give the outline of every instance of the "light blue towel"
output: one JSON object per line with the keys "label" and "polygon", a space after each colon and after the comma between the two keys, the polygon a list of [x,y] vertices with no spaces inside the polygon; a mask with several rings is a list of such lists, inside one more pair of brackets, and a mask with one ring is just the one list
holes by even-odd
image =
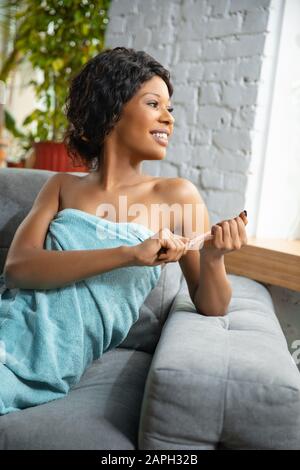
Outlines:
{"label": "light blue towel", "polygon": [[[139,310],[147,296],[157,283],[161,273],[161,266],[129,266],[115,269],[60,288],[48,290],[8,289],[3,286],[0,292],[0,414],[4,414],[40,404],[62,397],[78,382],[88,365],[107,351],[118,346],[126,337],[132,325],[138,320]],[[49,227],[44,246],[48,250],[81,250],[117,247],[123,245],[131,246],[140,243],[153,234],[151,230],[138,223],[115,223],[77,209],[68,208],[58,212]]]}

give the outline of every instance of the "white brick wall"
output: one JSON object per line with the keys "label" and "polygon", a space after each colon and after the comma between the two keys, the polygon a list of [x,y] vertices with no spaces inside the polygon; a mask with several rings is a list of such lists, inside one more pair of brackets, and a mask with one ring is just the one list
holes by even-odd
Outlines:
{"label": "white brick wall", "polygon": [[[176,121],[174,136],[169,146],[166,159],[161,162],[145,162],[142,169],[154,175],[179,176],[189,179],[198,187],[207,205],[212,223],[235,216],[240,210],[244,209],[246,189],[250,163],[252,156],[254,120],[263,110],[258,105],[257,90],[263,79],[262,59],[269,60],[269,55],[265,49],[265,39],[269,32],[270,0],[112,0],[106,40],[107,45],[113,47],[119,45],[145,50],[170,70],[174,88],[173,101]],[[299,339],[299,316],[296,307],[300,302],[298,293],[268,285],[290,348],[293,339]],[[261,123],[257,130],[263,129]]]}
{"label": "white brick wall", "polygon": [[172,100],[174,106],[175,130],[169,145],[165,162],[144,162],[143,167],[144,171],[155,175],[180,176],[190,179],[199,189],[207,204],[212,224],[227,218],[232,218],[244,208],[246,187],[252,148],[252,139],[265,38],[268,33],[268,22],[271,0],[112,0],[106,42],[109,47],[120,45],[146,51],[170,70],[174,89]]}

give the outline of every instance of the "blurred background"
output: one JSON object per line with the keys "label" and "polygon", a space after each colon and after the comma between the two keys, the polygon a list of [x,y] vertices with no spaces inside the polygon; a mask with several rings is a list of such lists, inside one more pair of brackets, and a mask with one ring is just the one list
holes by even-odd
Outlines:
{"label": "blurred background", "polygon": [[86,62],[104,48],[104,38],[108,20],[107,14],[110,1],[104,0],[91,2],[83,0],[40,1],[32,0],[0,0],[1,54],[0,79],[6,86],[6,94],[1,133],[3,153],[0,164],[4,166],[28,167],[61,171],[86,171],[85,167],[73,168],[72,163],[67,156],[64,146],[61,142],[66,125],[66,119],[64,113],[64,105],[71,77],[78,72]]}
{"label": "blurred background", "polygon": [[239,258],[227,257],[228,272],[245,275],[263,282],[271,292],[279,319],[285,332],[291,352],[300,338],[300,33],[300,0],[49,0],[0,1],[0,81],[0,167],[48,169],[56,171],[88,171],[85,167],[74,168],[61,141],[65,127],[64,104],[70,79],[88,59],[107,47],[124,46],[146,51],[170,70],[174,91],[172,101],[176,123],[165,161],[143,163],[144,172],[159,176],[188,178],[197,186],[209,210],[211,224],[234,217],[246,207],[248,214],[249,253],[245,248],[236,254]]}

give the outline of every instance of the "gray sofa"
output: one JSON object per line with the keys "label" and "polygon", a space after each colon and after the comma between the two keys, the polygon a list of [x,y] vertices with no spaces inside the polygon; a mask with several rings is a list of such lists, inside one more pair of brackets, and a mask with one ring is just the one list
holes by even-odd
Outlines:
{"label": "gray sofa", "polygon": [[[288,350],[286,341],[275,314],[271,297],[265,285],[240,276],[228,275],[234,291],[228,313],[225,317],[207,317],[197,313],[189,297],[187,285],[177,262],[165,265],[157,286],[152,290],[142,306],[139,319],[132,327],[124,342],[95,361],[86,371],[81,380],[64,398],[0,417],[0,449],[117,449],[126,450],[143,449],[186,450],[215,449],[300,449],[300,374]],[[0,172],[0,272],[2,272],[8,248],[17,227],[28,212],[41,186],[53,172],[38,170],[3,168]],[[0,279],[0,293],[6,289],[2,275]]]}

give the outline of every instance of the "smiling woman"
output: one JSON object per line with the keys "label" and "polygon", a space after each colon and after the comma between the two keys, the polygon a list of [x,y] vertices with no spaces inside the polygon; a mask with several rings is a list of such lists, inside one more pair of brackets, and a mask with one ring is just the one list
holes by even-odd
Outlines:
{"label": "smiling woman", "polygon": [[[107,161],[116,159],[116,154],[122,154],[122,159],[118,156],[118,162],[122,167],[122,179],[127,174],[129,178],[141,175],[140,166],[142,160],[161,159],[165,154],[160,147],[166,147],[173,130],[174,118],[170,113],[174,110],[169,105],[173,91],[173,87],[170,81],[170,73],[152,57],[143,51],[137,51],[123,47],[117,47],[102,52],[88,62],[80,73],[73,79],[67,101],[66,107],[69,124],[65,137],[65,142],[68,148],[71,158],[79,159],[93,169],[101,170],[103,176],[107,171]],[[154,134],[149,141],[149,133]],[[161,145],[155,146],[153,141]]]}
{"label": "smiling woman", "polygon": [[[0,339],[5,345],[6,361],[0,367],[0,402],[0,415],[62,397],[78,380],[91,362],[122,342],[137,319],[142,304],[159,280],[162,264],[178,261],[187,282],[191,298],[198,312],[210,316],[225,315],[231,294],[223,259],[224,253],[240,248],[245,241],[245,221],[241,216],[216,226],[216,234],[203,246],[204,253],[193,247],[187,253],[191,230],[199,234],[210,231],[208,212],[196,186],[182,178],[154,178],[141,172],[141,165],[144,160],[161,160],[165,158],[168,140],[173,133],[174,119],[171,113],[170,101],[173,91],[168,71],[152,57],[142,51],[118,47],[103,52],[92,58],[72,81],[66,107],[69,124],[65,138],[70,155],[88,165],[90,172],[83,177],[61,173],[51,176],[40,190],[29,213],[18,227],[9,249],[4,268],[4,279],[8,288],[19,288],[16,298],[6,293],[0,300]],[[125,198],[128,205],[128,216],[140,208],[144,219],[120,221],[120,203]],[[175,207],[174,216],[169,225],[156,216],[162,206],[170,205]],[[107,220],[98,210],[101,205],[115,208],[116,220]],[[176,234],[178,225],[184,228],[184,233]],[[153,230],[152,215],[159,225]],[[191,210],[186,220],[186,207]],[[151,225],[147,222],[151,213]]]}

